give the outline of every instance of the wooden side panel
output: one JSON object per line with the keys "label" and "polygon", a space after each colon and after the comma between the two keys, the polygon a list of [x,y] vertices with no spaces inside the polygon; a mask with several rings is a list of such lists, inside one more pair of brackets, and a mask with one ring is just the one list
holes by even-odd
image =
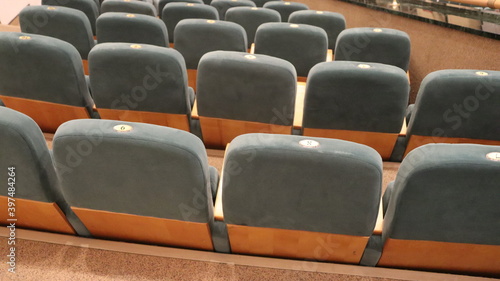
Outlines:
{"label": "wooden side panel", "polygon": [[420,146],[431,143],[470,143],[474,144],[493,145],[500,145],[500,141],[492,140],[473,139],[469,138],[461,138],[439,137],[427,136],[411,135],[404,156],[405,156],[412,150]]}
{"label": "wooden side panel", "polygon": [[197,70],[195,69],[187,69],[188,81],[188,86],[193,88],[196,94],[197,73]]}
{"label": "wooden side panel", "polygon": [[85,75],[89,75],[89,71],[88,60],[82,60],[82,61],[84,72]]}
{"label": "wooden side panel", "polygon": [[261,133],[284,134],[291,134],[292,126],[286,126],[269,124],[263,123],[234,120],[223,119],[199,116],[204,143],[208,147],[213,147],[222,148],[236,137],[243,134],[252,133]]}
{"label": "wooden side panel", "polygon": [[391,155],[398,137],[398,133],[382,133],[372,132],[356,131],[340,130],[318,129],[304,128],[303,133],[304,136],[322,137],[339,139],[343,140],[350,141],[362,144],[369,146],[375,149],[381,155],[384,160],[389,159]]}
{"label": "wooden side panel", "polygon": [[188,116],[184,114],[174,114],[151,112],[140,111],[124,110],[108,109],[98,108],[98,111],[102,119],[108,119],[125,121],[146,123],[170,127],[179,129],[184,130],[189,132],[190,130]]}
{"label": "wooden side panel", "polygon": [[[223,206],[222,197],[222,193],[224,178],[225,163],[223,160],[219,182],[217,190],[216,199],[214,207],[214,218],[216,221],[220,221],[224,222]],[[226,150],[225,148],[223,159],[226,159],[227,154],[226,156],[228,150],[230,146],[230,142],[228,145],[227,143]]]}
{"label": "wooden side panel", "polygon": [[57,204],[17,198],[14,198],[15,217],[9,217],[8,210],[8,197],[4,196],[0,196],[0,207],[2,211],[0,213],[0,225],[8,225],[13,221],[6,221],[13,218],[18,219],[15,222],[16,227],[34,229],[75,235],[75,231]]}
{"label": "wooden side panel", "polygon": [[500,245],[482,245],[476,244],[456,243],[429,241],[423,241],[392,239],[388,238],[385,243],[381,258],[377,264],[380,266],[421,269],[426,270],[434,270],[450,272],[450,271],[466,273],[482,273],[500,275]]}
{"label": "wooden side panel", "polygon": [[328,49],[327,51],[327,55],[326,60],[328,62],[330,62],[334,60],[333,50],[332,49]]}
{"label": "wooden side panel", "polygon": [[21,112],[32,118],[40,127],[42,131],[52,133],[63,123],[69,121],[69,120],[90,118],[87,108],[40,101],[6,96],[0,95],[0,98],[7,107]]}
{"label": "wooden side panel", "polygon": [[307,77],[303,76],[297,76],[297,82],[306,83],[307,81]]}
{"label": "wooden side panel", "polygon": [[294,116],[293,125],[294,129],[298,129],[298,130],[302,129],[304,109],[305,95],[306,87],[306,83],[304,82],[297,82],[297,86],[295,102]]}
{"label": "wooden side panel", "polygon": [[362,256],[369,238],[365,237],[323,233],[319,233],[306,231],[253,227],[228,224],[227,226],[232,253],[248,254],[288,258],[347,263],[358,264]]}
{"label": "wooden side panel", "polygon": [[103,238],[153,244],[164,245],[207,250],[213,250],[211,235],[208,223],[198,223],[173,220],[111,212],[72,207],[73,210],[93,236]]}

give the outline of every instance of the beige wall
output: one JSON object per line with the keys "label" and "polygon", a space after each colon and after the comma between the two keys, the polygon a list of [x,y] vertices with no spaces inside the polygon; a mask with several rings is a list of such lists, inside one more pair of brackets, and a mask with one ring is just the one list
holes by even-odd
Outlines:
{"label": "beige wall", "polygon": [[430,72],[443,69],[467,69],[500,70],[500,40],[491,39],[472,34],[411,19],[383,12],[336,0],[296,0],[308,5],[310,9],[331,11],[343,14],[346,18],[347,28],[362,27],[382,27],[398,29],[404,31],[409,34],[412,44],[410,67],[411,88],[410,103],[414,102],[421,81]]}

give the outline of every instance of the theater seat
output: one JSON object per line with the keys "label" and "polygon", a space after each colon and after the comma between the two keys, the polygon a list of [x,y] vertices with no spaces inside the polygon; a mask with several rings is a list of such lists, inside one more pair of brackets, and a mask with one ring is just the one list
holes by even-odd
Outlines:
{"label": "theater seat", "polygon": [[102,3],[101,9],[101,13],[112,12],[118,12],[131,13],[147,15],[151,16],[156,17],[156,8],[151,3],[139,1],[123,0],[107,0]]}
{"label": "theater seat", "polygon": [[255,37],[255,53],[278,57],[286,60],[292,63],[297,70],[297,74],[300,78],[303,82],[307,76],[310,69],[318,63],[325,62],[327,58],[328,40],[326,32],[321,28],[305,24],[273,23],[264,23],[257,29]]}
{"label": "theater seat", "polygon": [[409,96],[409,86],[405,72],[394,66],[375,63],[365,63],[345,61],[333,61],[319,64],[312,68],[307,82],[304,106],[303,121],[298,127],[302,127],[304,136],[324,137],[341,139],[360,143],[370,146],[379,152],[383,159],[389,159],[396,143],[398,136],[402,129]]}
{"label": "theater seat", "polygon": [[99,5],[93,0],[73,0],[69,1],[65,0],[42,0],[41,3],[42,5],[55,6],[61,6],[76,9],[82,11],[86,15],[89,20],[92,29],[93,35],[96,35],[96,21],[99,16]]}
{"label": "theater seat", "polygon": [[364,27],[362,28],[352,28],[342,31],[337,38],[336,48],[334,52],[335,56],[335,60],[340,60],[383,63],[396,66],[407,72],[409,68],[411,43],[408,34],[402,31],[394,29]]}
{"label": "theater seat", "polygon": [[381,241],[383,248],[378,266],[470,274],[500,277],[500,208],[500,199],[499,195],[500,189],[500,146],[491,146],[468,144],[428,144],[412,151],[402,162],[392,190],[384,219]]}
{"label": "theater seat", "polygon": [[261,133],[291,134],[294,111],[296,88],[296,75],[295,70],[291,64],[281,59],[263,55],[252,55],[247,53],[218,51],[207,54],[201,59],[198,74],[197,113],[192,115],[199,116],[204,143],[207,147],[222,148],[240,134],[263,132]]}
{"label": "theater seat", "polygon": [[382,176],[382,161],[377,152],[366,146],[340,140],[294,136],[259,134],[247,134],[234,139],[228,148],[225,156],[220,188],[216,204],[216,219],[223,219],[226,224],[232,253],[310,260],[358,264],[375,225],[379,207]]}
{"label": "theater seat", "polygon": [[97,31],[98,43],[115,42],[124,42],[141,44],[149,44],[164,47],[168,47],[169,45],[168,33],[165,25],[160,19],[146,15],[121,13],[115,12],[108,12],[100,16],[97,21]]}
{"label": "theater seat", "polygon": [[264,4],[271,1],[276,1],[274,0],[250,0],[253,1],[256,5],[258,7],[263,7]]}
{"label": "theater seat", "polygon": [[247,0],[211,0],[213,1],[209,4],[214,7],[218,10],[219,14],[219,18],[222,20],[225,20],[225,15],[228,9],[229,9],[233,7],[256,7],[255,3],[253,1]]}
{"label": "theater seat", "polygon": [[180,21],[184,19],[195,19],[193,18],[212,20],[219,20],[219,15],[217,10],[213,7],[209,5],[190,3],[180,3],[174,2],[172,3],[168,3],[164,8],[162,14],[162,18],[167,28],[169,36],[170,43],[174,43],[174,32],[175,28]]}
{"label": "theater seat", "polygon": [[[27,6],[20,12],[19,17],[21,29],[22,32],[48,36],[60,39],[69,43],[77,49],[81,57],[85,73],[88,75],[88,65],[87,61],[90,50],[95,46],[95,42],[93,38],[90,22],[84,13],[78,10],[70,8],[54,6],[45,6]],[[45,18],[44,24],[40,24],[40,18]]]}
{"label": "theater seat", "polygon": [[328,38],[328,49],[335,50],[335,46],[338,35],[343,31],[346,27],[345,17],[341,14],[333,12],[326,11],[304,10],[300,10],[302,11],[297,11],[291,14],[288,21],[291,23],[302,24],[307,24],[315,26],[322,28],[326,31]]}
{"label": "theater seat", "polygon": [[68,234],[78,234],[87,236],[88,232],[71,210],[62,195],[50,153],[41,130],[33,120],[24,114],[8,108],[0,107],[0,166],[3,172],[4,187],[0,189],[0,206],[4,211],[0,212],[0,224],[9,226],[13,223],[16,227]]}
{"label": "theater seat", "polygon": [[[157,1],[158,11],[158,13],[161,17],[164,8],[167,4],[172,3],[178,3],[176,2],[185,3],[204,4],[210,4],[208,3],[204,3],[203,0],[154,0]],[[212,0],[208,0],[210,1]]]}
{"label": "theater seat", "polygon": [[196,90],[196,81],[198,64],[202,56],[206,53],[219,50],[244,52],[247,50],[246,33],[243,27],[235,23],[223,21],[198,19],[186,19],[179,22],[175,28],[174,35],[175,48],[182,54],[185,59],[188,70],[189,86]]}
{"label": "theater seat", "polygon": [[90,81],[93,96],[102,119],[108,119],[148,123],[181,129],[189,132],[192,102],[195,93],[187,87],[187,75],[184,60],[180,53],[174,49],[142,44],[144,45],[125,43],[105,43],[97,45],[91,52],[89,61],[91,70]]}
{"label": "theater seat", "polygon": [[247,7],[235,7],[230,9],[226,12],[226,16],[225,20],[236,23],[240,25],[245,29],[247,36],[247,45],[249,49],[254,42],[256,32],[258,27],[262,24],[269,22],[281,22],[281,16],[277,11],[265,8]]}
{"label": "theater seat", "polygon": [[82,61],[79,53],[71,44],[55,38],[40,35],[12,32],[0,32],[0,56],[2,60],[0,67],[0,98],[7,107],[20,111],[34,119],[44,132],[54,132],[59,125],[69,120],[94,117],[99,117],[93,110],[93,101],[90,95],[83,70]]}
{"label": "theater seat", "polygon": [[53,143],[55,161],[60,162],[69,159],[77,159],[78,164],[74,165],[73,172],[67,173],[57,170],[64,193],[72,209],[94,237],[159,245],[165,245],[206,250],[215,250],[212,238],[216,232],[213,215],[213,193],[216,189],[211,183],[217,184],[217,175],[209,165],[205,149],[201,140],[192,134],[176,129],[148,124],[106,120],[76,120],[64,124],[55,134]]}
{"label": "theater seat", "polygon": [[280,13],[282,22],[288,22],[289,18],[290,15],[294,12],[302,10],[307,10],[310,8],[305,4],[297,2],[283,1],[267,1],[262,7],[267,8],[275,10],[279,12]]}
{"label": "theater seat", "polygon": [[417,147],[429,143],[470,143],[496,145],[500,145],[500,71],[462,70],[441,70],[429,74],[422,81],[413,110],[411,112],[411,117],[408,127],[406,142],[406,154]]}
{"label": "theater seat", "polygon": [[[94,2],[95,2],[99,12],[100,14],[101,2],[105,1],[104,0],[100,1],[102,0],[94,0]],[[142,0],[138,0],[140,1]]]}

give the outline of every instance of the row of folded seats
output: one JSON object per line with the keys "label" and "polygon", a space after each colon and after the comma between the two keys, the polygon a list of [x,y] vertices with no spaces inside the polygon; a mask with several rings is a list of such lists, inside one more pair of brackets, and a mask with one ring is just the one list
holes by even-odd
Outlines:
{"label": "row of folded seats", "polygon": [[309,10],[308,6],[302,3],[276,0],[181,0],[111,0],[102,1],[96,0],[74,0],[70,1],[60,0],[43,0],[42,5],[58,6],[71,8],[81,11],[85,15],[92,27],[93,34],[96,35],[96,22],[98,17],[102,14],[109,12],[120,12],[140,14],[163,18],[165,15],[165,7],[174,3],[191,4],[188,6],[207,7],[216,12],[217,19],[224,20],[227,10],[234,7],[238,7],[265,8],[277,11],[284,22],[288,21],[289,16],[296,11]]}
{"label": "row of folded seats", "polygon": [[144,44],[104,43],[94,48],[90,55],[90,78],[86,81],[77,52],[69,43],[49,37],[19,33],[1,33],[0,38],[0,56],[4,62],[0,67],[0,98],[6,106],[21,111],[35,119],[44,132],[54,132],[60,124],[72,119],[95,118],[151,123],[189,131],[202,138],[207,147],[222,148],[236,136],[246,133],[302,134],[309,136],[336,138],[362,143],[374,148],[386,159],[397,161],[414,148],[430,142],[468,142],[484,144],[499,144],[500,71],[444,70],[429,74],[422,83],[415,105],[407,108],[409,85],[404,70],[387,64],[340,61],[319,63],[311,69],[307,84],[297,83],[297,72],[291,62],[271,56],[241,52],[217,51],[202,55],[198,68],[197,94],[187,84],[186,66],[182,56],[177,50]]}
{"label": "row of folded seats", "polygon": [[[115,240],[232,253],[354,264],[452,272],[500,277],[500,184],[500,146],[468,144],[429,144],[415,149],[402,162],[395,181],[389,184],[382,198],[382,159],[374,149],[357,143],[334,139],[270,134],[245,134],[234,139],[226,150],[220,178],[216,169],[209,166],[204,145],[197,136],[181,130],[148,124],[107,120],[72,120],[59,127],[53,139],[53,151],[48,149],[41,131],[31,118],[11,109],[0,107],[0,168],[15,174],[16,227]],[[0,190],[1,208],[7,210],[8,188]],[[0,223],[9,225],[7,212],[0,212]]]}
{"label": "row of folded seats", "polygon": [[229,8],[236,7],[263,7],[272,9],[278,11],[286,22],[289,15],[295,11],[305,10],[309,9],[307,5],[296,2],[277,0],[136,0],[75,0],[71,1],[57,0],[43,0],[41,5],[51,5],[68,7],[82,11],[92,24],[95,22],[99,15],[108,12],[120,12],[135,13],[162,17],[165,6],[171,3],[182,3],[197,4],[215,7],[223,20],[225,13]]}
{"label": "row of folded seats", "polygon": [[[279,12],[270,8],[244,7],[238,6],[227,9],[218,10],[211,5],[176,2],[166,4],[163,10],[163,20],[146,15],[116,11],[102,14],[96,21],[97,43],[116,42],[123,42],[149,44],[165,47],[175,47],[183,55],[190,70],[191,86],[195,88],[196,71],[199,60],[203,54],[214,50],[247,51],[274,56],[290,61],[294,65],[301,80],[305,80],[311,67],[318,63],[331,60],[335,51],[335,60],[369,61],[395,65],[407,71],[410,57],[410,40],[407,34],[399,30],[374,28],[359,28],[345,29],[345,18],[338,13],[300,9],[290,14]],[[93,37],[88,20],[82,12],[72,8],[49,6],[31,6],[25,8],[20,15],[21,30],[25,32],[50,36],[69,42],[78,49],[83,60],[85,70],[89,52],[96,44]],[[230,5],[252,1],[225,1]],[[288,7],[287,2],[276,1],[279,6]],[[121,4],[142,3],[136,1]],[[115,0],[108,0],[103,3],[109,3]],[[224,1],[216,0],[213,4]]]}

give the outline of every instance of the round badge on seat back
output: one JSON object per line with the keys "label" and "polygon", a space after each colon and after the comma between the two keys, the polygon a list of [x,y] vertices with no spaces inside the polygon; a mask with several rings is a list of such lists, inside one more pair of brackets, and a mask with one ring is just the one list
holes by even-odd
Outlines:
{"label": "round badge on seat back", "polygon": [[112,128],[117,132],[129,132],[133,130],[133,127],[129,125],[121,124],[123,125],[117,125]]}
{"label": "round badge on seat back", "polygon": [[303,147],[308,148],[316,148],[320,146],[319,142],[315,141],[316,140],[312,140],[304,139],[306,140],[302,140],[298,143]]}
{"label": "round badge on seat back", "polygon": [[500,162],[500,152],[491,152],[486,155],[486,157],[488,160]]}

